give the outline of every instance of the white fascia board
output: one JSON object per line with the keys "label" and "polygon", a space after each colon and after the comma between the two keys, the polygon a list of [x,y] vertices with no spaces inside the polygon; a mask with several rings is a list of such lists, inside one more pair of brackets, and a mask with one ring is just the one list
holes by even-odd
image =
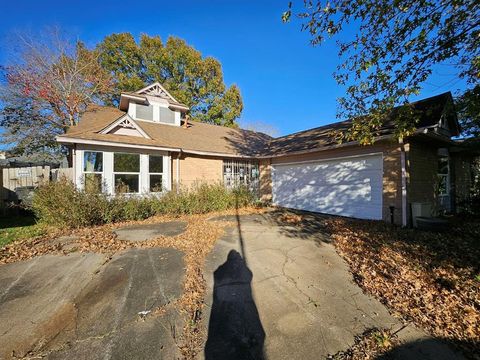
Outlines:
{"label": "white fascia board", "polygon": [[144,88],[137,91],[136,92],[137,94],[141,94],[146,91],[156,86],[160,87],[173,101],[177,102],[177,100],[162,86],[159,82],[155,82],[155,83],[149,85]]}
{"label": "white fascia board", "polygon": [[151,139],[145,131],[127,114],[125,114],[103,129],[98,133],[103,134],[107,134],[113,129],[126,119],[144,138]]}
{"label": "white fascia board", "polygon": [[108,141],[94,140],[57,136],[56,141],[63,144],[80,144],[95,145],[99,145],[117,147],[135,148],[140,149],[145,149],[165,151],[183,151],[179,148],[162,147],[146,145],[138,145],[134,144],[122,143]]}
{"label": "white fascia board", "polygon": [[245,156],[232,154],[212,152],[191,150],[179,148],[161,147],[157,146],[145,145],[140,145],[105,141],[66,137],[61,136],[57,136],[56,141],[63,144],[76,144],[99,145],[117,147],[122,147],[152,150],[168,151],[185,153],[197,155],[213,156],[218,157],[236,158],[253,159],[257,158],[254,156]]}

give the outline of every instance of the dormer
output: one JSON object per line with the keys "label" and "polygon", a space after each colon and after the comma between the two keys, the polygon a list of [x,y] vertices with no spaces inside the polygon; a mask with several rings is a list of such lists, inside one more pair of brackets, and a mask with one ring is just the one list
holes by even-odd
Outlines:
{"label": "dormer", "polygon": [[135,120],[154,122],[176,126],[181,126],[181,120],[189,109],[186,105],[180,103],[160,84],[157,82],[148,86],[133,93],[122,93],[119,106],[120,110],[126,111],[131,118]]}

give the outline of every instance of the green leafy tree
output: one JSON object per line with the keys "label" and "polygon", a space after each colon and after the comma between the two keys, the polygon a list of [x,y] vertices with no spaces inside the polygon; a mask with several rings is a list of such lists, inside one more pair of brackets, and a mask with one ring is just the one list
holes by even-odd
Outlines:
{"label": "green leafy tree", "polygon": [[142,35],[138,43],[130,33],[122,33],[109,35],[96,47],[100,53],[101,65],[113,76],[115,85],[106,98],[106,102],[112,105],[118,105],[120,91],[135,91],[156,81],[160,82],[177,100],[189,106],[192,119],[210,123],[233,127],[237,126],[236,120],[241,115],[243,104],[239,89],[235,84],[227,88],[224,82],[222,68],[219,61],[211,57],[203,57],[201,53],[181,39],[176,37],[169,37],[164,45],[159,36]]}
{"label": "green leafy tree", "polygon": [[456,108],[463,133],[464,136],[469,137],[480,137],[480,85],[476,85],[473,89],[469,89],[460,96],[456,98]]}
{"label": "green leafy tree", "polygon": [[[326,0],[305,1],[296,9],[291,2],[289,8],[282,16],[284,22],[291,20],[292,14],[302,22],[302,29],[310,32],[312,45],[321,45],[328,39],[341,34],[337,41],[341,62],[333,76],[339,84],[346,87],[346,94],[339,99],[339,109],[338,116],[342,118],[354,118],[352,128],[341,136],[341,140],[357,140],[365,144],[371,143],[383,120],[383,116],[396,105],[407,104],[409,97],[419,93],[423,84],[431,74],[436,64],[447,64],[456,67],[458,78],[465,78],[470,88],[479,82],[480,74],[480,2],[472,0]],[[407,109],[404,116],[400,116],[397,125],[397,137],[404,137],[411,133],[415,126],[416,115]]]}

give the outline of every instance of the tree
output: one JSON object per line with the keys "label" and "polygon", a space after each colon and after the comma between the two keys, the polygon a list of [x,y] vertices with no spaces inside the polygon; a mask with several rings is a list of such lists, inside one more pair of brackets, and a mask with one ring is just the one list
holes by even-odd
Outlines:
{"label": "tree", "polygon": [[159,36],[142,35],[138,44],[130,33],[122,33],[109,35],[97,46],[100,56],[102,66],[110,73],[114,80],[114,86],[105,98],[106,103],[113,105],[118,105],[120,91],[135,91],[152,83],[158,81],[180,102],[189,105],[192,119],[210,123],[233,127],[237,126],[236,120],[241,114],[243,107],[241,95],[238,87],[234,85],[227,88],[224,83],[222,69],[220,62],[212,57],[202,57],[201,53],[181,39],[176,37],[169,37],[165,46]]}
{"label": "tree", "polygon": [[279,129],[274,125],[267,122],[261,121],[246,121],[242,122],[242,128],[246,130],[249,130],[262,133],[268,135],[272,137],[277,137],[281,134],[280,133]]}
{"label": "tree", "polygon": [[98,61],[98,53],[87,49],[81,41],[70,41],[60,38],[58,31],[48,31],[43,39],[33,37],[19,36],[17,40],[20,47],[13,63],[1,66],[2,83],[0,90],[0,124],[5,130],[2,136],[2,142],[13,146],[13,153],[27,155],[40,151],[55,153],[59,148],[55,141],[55,136],[66,132],[69,127],[76,125],[88,104],[99,101],[101,95],[110,90],[111,82],[109,74],[103,70]]}
{"label": "tree", "polygon": [[[283,21],[289,21],[293,12],[302,22],[302,29],[310,32],[312,45],[321,45],[329,38],[342,34],[342,38],[337,41],[341,63],[334,74],[337,83],[346,87],[346,95],[339,99],[339,109],[338,116],[352,118],[353,122],[351,129],[342,136],[342,140],[357,140],[365,144],[371,143],[382,122],[384,115],[396,105],[407,104],[409,97],[420,92],[422,85],[432,73],[436,64],[450,64],[456,69],[458,77],[466,79],[469,87],[475,86],[480,77],[480,2],[472,0],[327,0],[304,1],[301,10],[295,10],[290,2],[288,11],[283,14]],[[397,136],[401,138],[411,133],[415,125],[416,117],[414,113],[406,111],[404,116],[399,118],[397,125]]]}
{"label": "tree", "polygon": [[480,85],[476,85],[473,89],[468,90],[458,97],[456,99],[456,108],[458,116],[463,133],[464,136],[469,137],[480,137]]}

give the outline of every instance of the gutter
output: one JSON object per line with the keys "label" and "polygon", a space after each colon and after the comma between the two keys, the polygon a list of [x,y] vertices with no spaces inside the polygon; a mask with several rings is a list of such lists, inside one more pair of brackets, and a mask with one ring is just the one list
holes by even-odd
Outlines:
{"label": "gutter", "polygon": [[254,159],[260,157],[254,156],[249,156],[234,154],[203,151],[191,150],[182,148],[168,147],[163,147],[151,145],[131,144],[100,140],[93,140],[78,138],[60,136],[56,136],[56,141],[63,144],[79,144],[96,145],[117,147],[132,148],[151,150],[169,151],[174,152],[179,152],[197,155],[202,155],[220,157],[233,158]]}
{"label": "gutter", "polygon": [[182,151],[178,152],[176,160],[176,190],[177,194],[179,193],[180,179],[180,160],[181,152]]}
{"label": "gutter", "polygon": [[402,202],[402,226],[405,227],[407,226],[407,186],[406,175],[407,177],[406,170],[406,156],[405,145],[402,138],[399,140],[401,152],[400,156],[401,162],[401,186],[402,194],[401,198]]}

